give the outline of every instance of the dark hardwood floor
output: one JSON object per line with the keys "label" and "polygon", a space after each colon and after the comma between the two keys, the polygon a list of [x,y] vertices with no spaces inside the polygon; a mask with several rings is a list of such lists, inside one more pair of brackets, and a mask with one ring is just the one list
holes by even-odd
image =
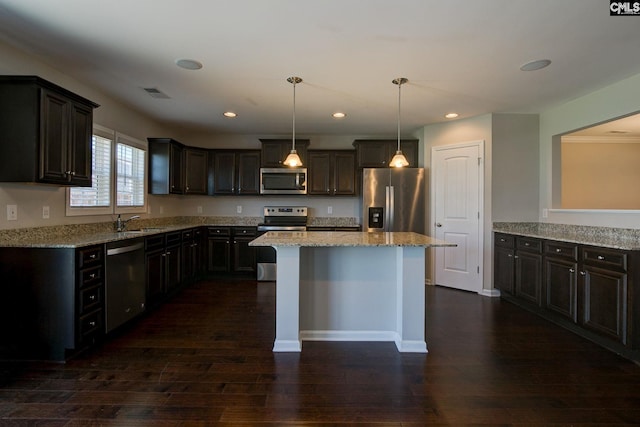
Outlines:
{"label": "dark hardwood floor", "polygon": [[399,354],[393,343],[304,342],[301,354],[271,353],[274,335],[274,284],[251,281],[214,281],[195,284],[90,353],[83,354],[63,364],[36,362],[0,362],[0,426],[71,426],[100,425],[122,426],[285,425],[366,425],[389,426],[460,425],[540,426],[565,425],[640,425],[640,367],[506,302],[439,287],[427,287],[427,343],[429,354]]}

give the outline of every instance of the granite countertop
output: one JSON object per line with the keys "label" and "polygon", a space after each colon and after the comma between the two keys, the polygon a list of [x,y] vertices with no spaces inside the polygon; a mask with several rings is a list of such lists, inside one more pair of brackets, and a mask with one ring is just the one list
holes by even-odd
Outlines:
{"label": "granite countertop", "polygon": [[[184,230],[201,226],[227,226],[231,227],[244,226],[256,226],[263,221],[263,217],[210,217],[203,216],[199,217],[174,217],[150,219],[138,219],[127,223],[127,231],[121,232],[115,232],[113,222],[64,225],[28,228],[0,230],[0,247],[43,248],[77,248],[163,233]],[[309,226],[349,226],[358,225],[355,218],[309,218]]]}
{"label": "granite countertop", "polygon": [[640,229],[630,229],[560,224],[520,222],[498,222],[493,224],[493,231],[508,234],[530,237],[580,244],[624,250],[640,250]]}
{"label": "granite countertop", "polygon": [[250,246],[327,247],[393,247],[397,246],[408,247],[421,247],[456,246],[456,245],[424,235],[410,232],[341,232],[337,231],[319,232],[300,232],[270,231],[249,243]]}

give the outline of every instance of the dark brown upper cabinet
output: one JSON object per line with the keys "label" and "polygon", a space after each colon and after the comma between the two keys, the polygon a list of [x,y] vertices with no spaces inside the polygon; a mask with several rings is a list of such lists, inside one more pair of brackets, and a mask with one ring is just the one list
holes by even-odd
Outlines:
{"label": "dark brown upper cabinet", "polygon": [[356,160],[355,162],[356,154],[355,150],[308,150],[308,194],[313,195],[325,195],[329,196],[344,195],[356,195],[356,175],[355,170]]}
{"label": "dark brown upper cabinet", "polygon": [[[260,139],[262,144],[261,163],[261,167],[288,167],[283,164],[292,147],[292,140],[282,139]],[[307,152],[310,141],[307,139],[296,139],[295,144],[296,150],[303,164],[302,167],[307,167]]]}
{"label": "dark brown upper cabinet", "polygon": [[207,195],[207,187],[208,150],[186,146],[172,138],[148,138],[149,144],[149,151],[148,186],[150,194],[184,194]]}
{"label": "dark brown upper cabinet", "polygon": [[[389,162],[397,150],[397,140],[355,140],[352,145],[356,148],[357,158],[357,168],[380,168],[389,167]],[[409,163],[409,167],[418,167],[418,140],[401,140],[400,146],[403,153]]]}
{"label": "dark brown upper cabinet", "polygon": [[98,105],[57,85],[35,76],[0,76],[0,182],[30,182],[54,184],[69,186],[92,186],[92,141],[93,111]]}
{"label": "dark brown upper cabinet", "polygon": [[261,152],[258,150],[211,150],[209,153],[209,195],[259,195],[259,177]]}

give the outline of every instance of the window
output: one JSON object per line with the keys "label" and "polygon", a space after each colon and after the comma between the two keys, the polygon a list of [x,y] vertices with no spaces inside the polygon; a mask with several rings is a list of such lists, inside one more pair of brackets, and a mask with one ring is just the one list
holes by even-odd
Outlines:
{"label": "window", "polygon": [[122,135],[118,135],[118,141],[116,145],[116,213],[127,212],[146,212],[146,148],[143,143]]}
{"label": "window", "polygon": [[66,212],[67,216],[88,215],[104,215],[124,213],[143,213],[147,211],[146,198],[146,183],[147,145],[143,142],[94,124],[92,143],[92,187],[76,187],[67,189],[67,203]]}

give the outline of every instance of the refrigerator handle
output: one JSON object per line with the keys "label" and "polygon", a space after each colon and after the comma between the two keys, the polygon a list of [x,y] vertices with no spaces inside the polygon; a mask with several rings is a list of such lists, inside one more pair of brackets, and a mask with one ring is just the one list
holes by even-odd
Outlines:
{"label": "refrigerator handle", "polygon": [[394,231],[395,227],[394,224],[394,213],[395,207],[394,200],[395,202],[394,186],[388,186],[387,189],[386,201],[387,203],[387,222],[386,231]]}

